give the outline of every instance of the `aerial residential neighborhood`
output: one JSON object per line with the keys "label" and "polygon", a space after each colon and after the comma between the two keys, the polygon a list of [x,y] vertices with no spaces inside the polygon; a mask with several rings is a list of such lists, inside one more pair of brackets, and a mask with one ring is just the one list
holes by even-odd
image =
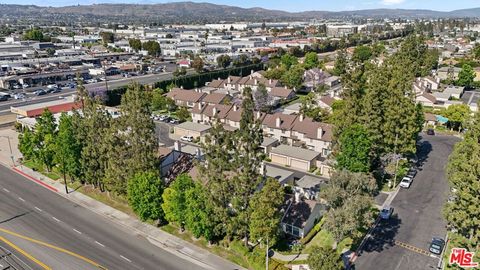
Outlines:
{"label": "aerial residential neighborhood", "polygon": [[0,269],[168,269],[367,270],[480,269],[479,195],[480,131],[480,13],[474,1],[371,1],[260,1],[240,3],[225,0],[208,3],[171,1],[84,3],[67,1],[43,2],[22,0],[0,4]]}

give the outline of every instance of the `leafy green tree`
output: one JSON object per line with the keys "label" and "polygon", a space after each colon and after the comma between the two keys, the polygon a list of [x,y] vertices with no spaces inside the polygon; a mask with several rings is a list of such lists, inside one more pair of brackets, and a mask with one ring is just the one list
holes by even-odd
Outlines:
{"label": "leafy green tree", "polygon": [[55,142],[56,130],[57,126],[53,115],[47,108],[39,118],[37,118],[37,122],[35,126],[35,134],[34,138],[35,146],[35,154],[36,158],[40,163],[46,167],[47,171],[51,171],[54,164],[55,146]]}
{"label": "leafy green tree", "polygon": [[229,55],[219,55],[216,60],[219,67],[224,68],[225,68],[229,67],[231,63],[231,59]]}
{"label": "leafy green tree", "polygon": [[142,48],[148,52],[148,55],[153,56],[157,56],[161,53],[161,49],[159,43],[156,41],[151,40],[146,42],[145,41],[142,45]]}
{"label": "leafy green tree", "polygon": [[190,176],[186,174],[181,174],[172,182],[168,188],[166,188],[162,196],[163,199],[162,208],[165,214],[165,219],[170,222],[174,222],[179,224],[183,226],[185,222],[186,212],[186,194],[188,190],[195,187],[194,183]]}
{"label": "leafy green tree", "polygon": [[340,76],[346,73],[348,65],[348,62],[346,54],[346,50],[343,49],[338,51],[336,60],[335,61],[333,72],[334,75],[339,76]]}
{"label": "leafy green tree", "polygon": [[48,56],[51,57],[55,55],[56,51],[55,49],[51,48],[47,48],[46,51]]}
{"label": "leafy green tree", "polygon": [[302,87],[303,83],[303,79],[304,70],[300,65],[296,65],[287,70],[281,78],[282,83],[290,88],[300,89]]}
{"label": "leafy green tree", "polygon": [[22,133],[19,134],[19,142],[18,146],[19,150],[22,154],[24,159],[29,160],[34,159],[35,157],[35,135],[30,129],[26,128],[25,128]]}
{"label": "leafy green tree", "polygon": [[197,55],[192,62],[192,66],[195,70],[198,73],[202,72],[204,68],[204,63],[203,59],[199,56]]}
{"label": "leafy green tree", "polygon": [[372,48],[369,46],[362,45],[355,48],[354,51],[352,58],[353,61],[361,63],[362,62],[364,62],[370,59],[372,56],[373,55]]}
{"label": "leafy green tree", "polygon": [[319,61],[318,56],[316,52],[310,52],[305,55],[304,64],[305,69],[309,69],[320,66],[319,65]]}
{"label": "leafy green tree", "polygon": [[42,31],[39,29],[33,29],[26,31],[23,36],[23,39],[26,40],[31,40],[40,41],[38,42],[44,41],[45,38]]}
{"label": "leafy green tree", "polygon": [[354,125],[344,130],[339,139],[339,150],[336,156],[337,165],[339,169],[346,169],[352,172],[369,172],[371,168],[371,157],[372,143],[365,128],[360,125]]}
{"label": "leafy green tree", "polygon": [[186,107],[181,107],[177,110],[176,115],[180,121],[188,121],[186,120],[190,119],[190,113]]}
{"label": "leafy green tree", "polygon": [[269,245],[274,245],[278,237],[281,218],[282,217],[280,211],[284,198],[284,193],[283,188],[276,179],[269,178],[261,191],[256,193],[253,197],[250,206],[251,215],[249,227],[251,238],[254,240],[266,243],[268,238]]}
{"label": "leafy green tree", "polygon": [[284,54],[281,58],[281,62],[283,66],[285,66],[287,70],[292,66],[298,64],[298,58],[290,54]]}
{"label": "leafy green tree", "polygon": [[263,131],[260,125],[260,121],[255,118],[255,107],[251,89],[247,87],[243,91],[243,95],[242,110],[240,122],[240,128],[236,134],[236,150],[233,157],[233,163],[236,169],[237,173],[233,178],[234,187],[232,191],[233,195],[231,203],[234,214],[229,227],[235,234],[245,239],[245,245],[247,245],[249,236],[249,230],[250,210],[249,212],[252,197],[260,183],[262,178],[258,170],[264,158],[262,151],[258,151],[263,141]]}
{"label": "leafy green tree", "polygon": [[80,176],[80,171],[81,165],[80,163],[82,146],[79,141],[78,143],[75,127],[73,123],[72,116],[68,116],[67,114],[62,114],[60,118],[57,136],[56,135],[55,142],[55,155],[54,159],[60,171],[63,175],[64,181],[66,186],[66,176],[69,175],[72,181],[76,178]]}
{"label": "leafy green tree", "polygon": [[152,93],[152,100],[151,104],[152,108],[153,111],[162,110],[167,110],[171,111],[176,109],[176,106],[174,100],[165,96],[163,92],[159,89],[154,89]]}
{"label": "leafy green tree", "polygon": [[476,76],[475,72],[471,66],[467,64],[464,64],[462,67],[461,71],[459,72],[457,81],[456,82],[457,85],[462,86],[469,88],[470,88],[473,86],[474,80]]}
{"label": "leafy green tree", "polygon": [[460,130],[469,118],[471,113],[470,107],[468,105],[464,104],[454,104],[450,106],[445,110],[444,114],[448,119],[448,123],[452,129],[459,130]]}
{"label": "leafy green tree", "polygon": [[214,215],[211,216],[215,219],[214,235],[222,235],[227,234],[231,237],[232,233],[227,230],[227,226],[230,222],[229,210],[233,188],[234,188],[233,181],[229,181],[229,172],[235,167],[233,163],[229,161],[233,159],[234,139],[233,134],[225,130],[219,121],[213,123],[209,133],[205,138],[205,142],[201,143],[201,146],[204,151],[204,155],[205,163],[198,166],[200,179],[206,183],[207,189],[208,199],[212,204]]}
{"label": "leafy green tree", "polygon": [[468,122],[468,130],[465,135],[463,140],[457,143],[449,158],[446,171],[450,189],[450,196],[451,200],[445,204],[443,212],[449,228],[451,230],[449,239],[452,243],[451,247],[461,247],[466,248],[470,251],[480,251],[480,224],[478,218],[480,214],[480,198],[478,195],[478,190],[480,186],[480,172],[478,169],[480,165],[480,113],[477,112],[472,122]]}
{"label": "leafy green tree", "polygon": [[330,209],[325,216],[326,219],[323,225],[323,229],[324,229],[331,233],[334,239],[337,243],[341,241],[346,237],[350,237],[353,239],[358,239],[363,236],[362,231],[368,228],[374,221],[373,214],[371,210],[373,203],[373,198],[366,196],[356,195],[349,198],[339,207]]}
{"label": "leafy green tree", "polygon": [[138,84],[132,84],[127,88],[127,92],[122,96],[121,107],[121,115],[114,123],[110,129],[107,138],[108,144],[115,146],[110,148],[107,155],[108,159],[108,170],[106,171],[105,180],[109,190],[121,194],[125,194],[127,182],[132,176],[140,172],[147,171],[155,171],[157,162],[156,153],[158,144],[155,129],[155,125],[151,117],[151,92]]}
{"label": "leafy green tree", "polygon": [[77,117],[74,123],[79,131],[78,136],[78,140],[84,144],[81,153],[81,159],[82,171],[84,178],[81,180],[93,185],[103,191],[104,191],[104,177],[107,169],[108,153],[112,146],[107,143],[108,131],[111,125],[111,118],[98,99],[90,97],[84,89],[83,85],[79,84],[77,91],[80,97],[79,98],[83,108],[83,117]]}
{"label": "leafy green tree", "polygon": [[131,177],[128,181],[127,196],[129,203],[135,213],[139,216],[142,221],[151,220],[159,220],[163,219],[164,214],[161,206],[162,202],[163,184],[156,171],[146,171],[144,172],[140,172]]}
{"label": "leafy green tree", "polygon": [[110,32],[100,32],[100,35],[102,39],[104,45],[106,45],[108,43],[113,43],[115,39],[115,37],[114,33]]}
{"label": "leafy green tree", "polygon": [[340,257],[334,249],[316,246],[314,246],[311,251],[308,257],[307,262],[311,270],[339,270],[343,269]]}
{"label": "leafy green tree", "polygon": [[201,235],[210,242],[216,237],[214,230],[215,226],[214,212],[212,203],[208,200],[208,195],[204,187],[200,183],[195,183],[194,187],[187,190],[185,194],[185,225],[188,230],[198,239]]}
{"label": "leafy green tree", "polygon": [[287,70],[283,65],[277,67],[271,68],[266,71],[265,76],[266,78],[271,79],[280,80],[286,72]]}
{"label": "leafy green tree", "polygon": [[129,45],[133,50],[137,52],[141,50],[142,48],[142,44],[140,40],[138,39],[132,38],[134,39],[129,39]]}

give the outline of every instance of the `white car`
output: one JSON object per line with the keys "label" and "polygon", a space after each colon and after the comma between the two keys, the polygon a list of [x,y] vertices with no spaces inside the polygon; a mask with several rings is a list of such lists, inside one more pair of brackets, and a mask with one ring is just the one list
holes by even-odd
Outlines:
{"label": "white car", "polygon": [[413,182],[412,178],[408,177],[404,177],[401,181],[399,185],[403,188],[407,188],[408,189],[411,185],[412,181]]}
{"label": "white car", "polygon": [[26,95],[22,93],[18,93],[13,96],[13,98],[19,100],[17,99],[22,99],[26,98]]}
{"label": "white car", "polygon": [[183,141],[192,142],[194,138],[192,137],[194,136],[182,136],[180,139]]}

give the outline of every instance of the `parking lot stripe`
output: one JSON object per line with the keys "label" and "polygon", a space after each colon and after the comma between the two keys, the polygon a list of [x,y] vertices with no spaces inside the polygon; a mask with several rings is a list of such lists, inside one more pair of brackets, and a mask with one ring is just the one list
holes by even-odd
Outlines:
{"label": "parking lot stripe", "polygon": [[395,245],[399,246],[404,248],[422,255],[431,256],[430,252],[427,251],[411,245],[398,241],[395,241]]}

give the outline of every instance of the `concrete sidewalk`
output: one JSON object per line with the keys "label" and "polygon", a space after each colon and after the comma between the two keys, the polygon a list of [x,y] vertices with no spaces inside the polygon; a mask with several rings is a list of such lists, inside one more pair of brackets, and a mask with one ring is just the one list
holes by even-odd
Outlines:
{"label": "concrete sidewalk", "polygon": [[[179,238],[173,235],[169,234],[154,226],[142,222],[136,218],[122,212],[89,197],[81,193],[70,189],[68,194],[65,193],[65,186],[59,181],[55,181],[39,173],[17,163],[13,168],[9,152],[9,148],[8,143],[4,143],[0,141],[0,164],[10,168],[30,180],[35,182],[65,198],[90,210],[130,230],[134,231],[145,238],[153,244],[177,256],[208,269],[245,269],[233,263]],[[21,156],[17,149],[18,142],[15,131],[0,130],[0,136],[10,136],[15,159],[16,160]]]}

